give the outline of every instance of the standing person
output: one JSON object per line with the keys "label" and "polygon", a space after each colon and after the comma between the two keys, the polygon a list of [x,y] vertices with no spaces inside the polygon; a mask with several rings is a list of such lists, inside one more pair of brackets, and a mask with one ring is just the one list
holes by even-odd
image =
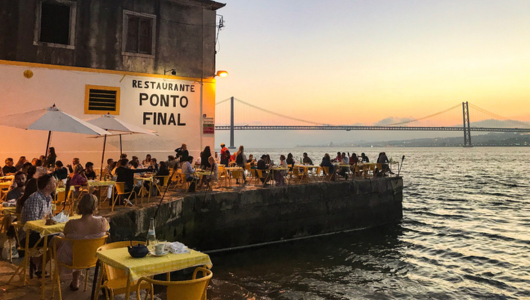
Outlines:
{"label": "standing person", "polygon": [[[244,153],[244,146],[242,145],[240,145],[239,149],[236,153],[236,158],[235,158],[237,166],[242,168],[243,170],[242,175],[243,173],[243,178],[244,184],[246,183],[245,168],[247,161],[246,155]],[[239,183],[239,179],[236,179],[236,183],[238,184]]]}
{"label": "standing person", "polygon": [[230,152],[228,148],[226,147],[224,143],[222,143],[221,146],[221,156],[220,160],[221,164],[225,165],[227,168],[229,163],[230,157]]}
{"label": "standing person", "polygon": [[303,164],[309,165],[313,165],[313,164],[312,160],[308,157],[308,154],[304,152],[303,155]]}
{"label": "standing person", "polygon": [[48,153],[47,157],[44,162],[44,167],[47,168],[54,168],[57,157],[54,147],[50,147],[48,151]]}
{"label": "standing person", "polygon": [[361,162],[365,163],[363,162],[369,163],[369,158],[364,154],[366,153],[361,153]]}
{"label": "standing person", "polygon": [[204,149],[204,151],[200,154],[201,164],[204,168],[204,169],[212,167],[209,161],[209,157],[212,156],[211,153],[210,147],[208,146],[207,145]]}
{"label": "standing person", "polygon": [[218,165],[220,162],[220,158],[217,151],[216,153],[215,151],[214,158],[215,161]]}
{"label": "standing person", "polygon": [[181,164],[182,163],[188,160],[189,154],[187,147],[187,146],[184,142],[179,149],[178,147],[175,151],[176,151],[177,159],[180,159]]}
{"label": "standing person", "polygon": [[20,171],[23,167],[24,165],[27,161],[25,156],[21,156],[18,161],[15,165],[15,169],[16,167],[17,171]]}
{"label": "standing person", "polygon": [[17,171],[16,167],[14,166],[14,162],[13,158],[7,158],[5,161],[5,165],[2,169],[4,176],[10,175],[14,175]]}

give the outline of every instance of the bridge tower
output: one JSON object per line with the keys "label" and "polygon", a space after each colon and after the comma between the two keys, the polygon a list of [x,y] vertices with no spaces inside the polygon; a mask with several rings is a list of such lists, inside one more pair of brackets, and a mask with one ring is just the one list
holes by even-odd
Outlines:
{"label": "bridge tower", "polygon": [[464,147],[472,147],[471,138],[470,122],[469,115],[469,111],[468,102],[462,102],[463,114],[463,119],[464,139]]}
{"label": "bridge tower", "polygon": [[231,108],[230,119],[230,142],[229,149],[235,149],[234,140],[234,98],[233,95],[230,99]]}

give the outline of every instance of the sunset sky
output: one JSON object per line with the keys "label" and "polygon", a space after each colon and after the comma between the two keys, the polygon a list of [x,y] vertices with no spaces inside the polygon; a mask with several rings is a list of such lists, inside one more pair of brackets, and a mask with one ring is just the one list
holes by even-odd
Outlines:
{"label": "sunset sky", "polygon": [[[332,0],[224,0],[228,5],[217,12],[224,16],[225,26],[220,32],[216,68],[229,71],[229,77],[217,80],[217,102],[231,96],[268,109],[299,118],[330,124],[373,124],[387,118],[418,118],[446,109],[465,101],[506,117],[530,122],[530,0],[493,1],[487,0],[432,1],[428,0],[405,1],[399,0]],[[434,125],[453,125],[462,123],[461,110],[457,109],[430,122]],[[471,117],[472,121],[488,117],[475,112]],[[226,110],[219,107],[217,119],[221,121]],[[261,115],[253,115],[252,120],[259,120]]]}

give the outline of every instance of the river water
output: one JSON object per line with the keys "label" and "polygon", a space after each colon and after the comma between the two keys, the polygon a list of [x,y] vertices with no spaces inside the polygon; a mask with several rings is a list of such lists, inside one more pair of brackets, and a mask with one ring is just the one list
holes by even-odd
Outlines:
{"label": "river water", "polygon": [[[364,152],[374,161],[380,151],[384,151],[395,160],[400,160],[402,155],[406,156],[401,172],[404,178],[404,217],[401,223],[373,229],[334,235],[240,251],[212,255],[214,278],[209,298],[214,299],[511,299],[530,298],[530,148],[364,148],[354,149],[357,154]],[[305,150],[316,164],[326,151],[332,155],[341,149],[333,148],[249,149],[246,153],[260,154],[267,152],[274,158],[292,151],[296,158]]]}

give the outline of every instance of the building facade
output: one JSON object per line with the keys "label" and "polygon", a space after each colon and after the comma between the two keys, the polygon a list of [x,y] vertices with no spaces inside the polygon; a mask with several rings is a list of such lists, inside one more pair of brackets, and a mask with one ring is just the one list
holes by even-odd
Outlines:
{"label": "building facade", "polygon": [[[0,116],[25,112],[55,105],[66,112],[85,120],[109,113],[123,120],[157,132],[159,137],[136,135],[123,137],[123,150],[128,154],[142,156],[148,153],[159,159],[163,159],[182,143],[187,143],[191,153],[197,155],[206,145],[213,146],[214,136],[208,125],[215,119],[215,79],[216,11],[225,4],[206,0],[0,0],[0,81],[2,85]],[[4,142],[0,146],[1,157],[25,155],[29,158],[44,154],[46,134],[38,131],[27,131],[2,126],[1,130]],[[60,160],[69,161],[74,157],[95,161],[101,152],[102,140],[74,134],[58,133],[53,135],[51,146],[55,147]],[[116,158],[119,151],[119,140],[110,136],[108,140],[108,157]]]}

